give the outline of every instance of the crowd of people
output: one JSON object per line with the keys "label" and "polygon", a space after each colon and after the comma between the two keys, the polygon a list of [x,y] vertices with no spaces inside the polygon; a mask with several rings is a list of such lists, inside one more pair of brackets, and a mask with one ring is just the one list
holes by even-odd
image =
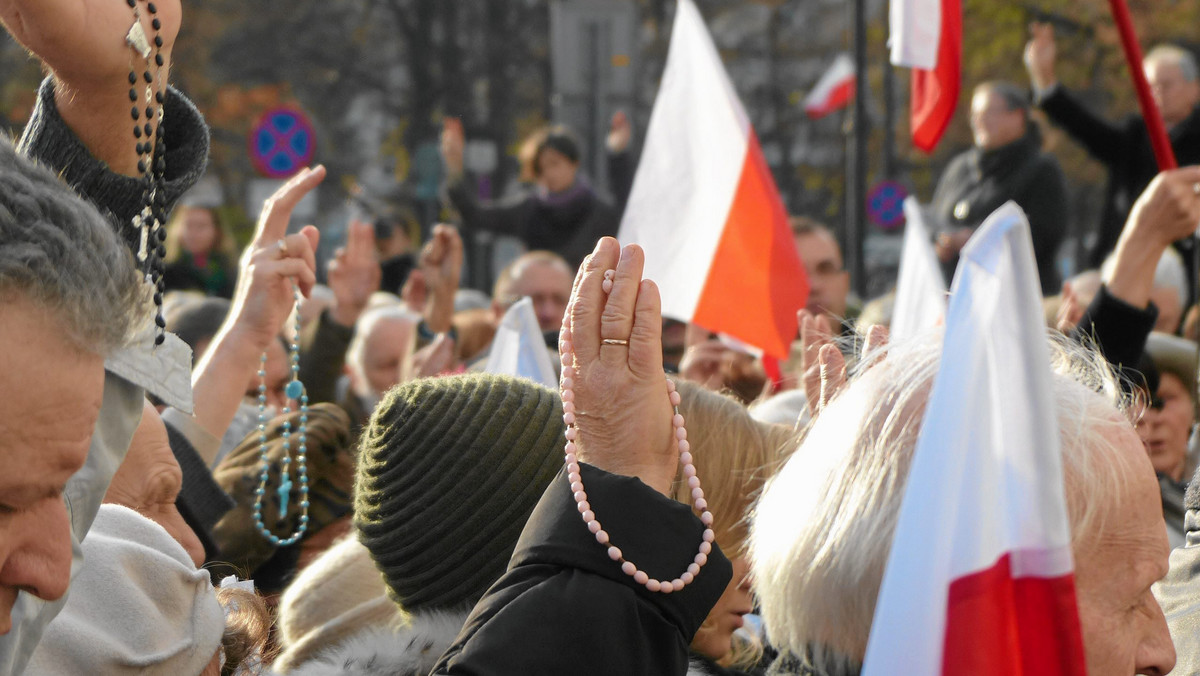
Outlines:
{"label": "crowd of people", "polygon": [[[151,77],[150,62],[167,71],[181,18],[178,0],[75,4],[9,0],[0,19],[49,72],[21,139],[0,142],[0,594],[0,674],[326,675],[609,674],[859,674],[909,467],[940,358],[938,332],[889,345],[886,298],[859,307],[834,232],[810,218],[792,218],[794,239],[811,287],[790,358],[773,377],[758,357],[705,329],[662,317],[657,282],[642,279],[644,252],[613,239],[634,173],[629,121],[616,117],[608,146],[612,200],[590,186],[582,174],[580,146],[564,128],[545,129],[526,143],[524,182],[498,203],[477,201],[464,178],[462,128],[447,124],[443,139],[447,202],[461,214],[461,225],[423,228],[403,209],[353,221],[318,282],[318,228],[289,229],[293,208],[326,178],[322,166],[301,170],[264,204],[251,242],[238,255],[218,209],[189,197],[207,162],[208,129],[186,95]],[[1192,292],[1193,234],[1200,219],[1200,167],[1156,172],[1141,122],[1109,123],[1083,107],[1055,77],[1053,33],[1037,25],[1025,53],[1035,97],[1009,82],[979,84],[970,111],[976,146],[951,162],[932,197],[936,252],[948,276],[975,229],[998,206],[1013,199],[1027,212],[1044,295],[1065,478],[1081,631],[1089,674],[1158,674],[1199,669],[1200,524],[1196,408],[1200,309]],[[1031,107],[1039,107],[1110,168],[1109,198],[1087,271],[1061,282],[1055,266],[1067,216],[1064,174],[1042,145]],[[1182,162],[1200,159],[1194,131],[1200,72],[1188,51],[1166,46],[1148,54],[1147,72]],[[504,316],[527,298],[559,390],[486,368]],[[489,295],[461,287],[466,236],[483,229],[515,236],[528,248],[499,272]],[[158,210],[173,212],[160,237],[137,228]],[[155,57],[140,53],[136,33],[154,36]],[[141,86],[159,108],[140,117]],[[146,61],[145,82],[128,67]]]}

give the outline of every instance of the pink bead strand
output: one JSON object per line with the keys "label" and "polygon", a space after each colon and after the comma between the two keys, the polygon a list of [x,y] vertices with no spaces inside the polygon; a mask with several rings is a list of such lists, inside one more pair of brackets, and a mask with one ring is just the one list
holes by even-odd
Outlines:
{"label": "pink bead strand", "polygon": [[[612,543],[610,535],[603,528],[592,509],[583,483],[576,453],[578,436],[577,417],[573,387],[575,374],[573,348],[568,330],[564,327],[561,360],[562,364],[561,389],[566,430],[565,461],[568,481],[579,512],[586,526],[613,561],[618,563],[623,573],[652,592],[669,593],[681,591],[693,581],[707,562],[715,536],[712,529],[713,515],[709,511],[693,461],[684,420],[678,409],[681,399],[673,381],[666,379],[668,397],[674,412],[672,417],[673,435],[679,453],[683,476],[691,492],[694,507],[705,527],[697,553],[685,571],[673,580],[655,580],[625,558],[621,549]],[[607,270],[601,285],[605,293],[611,293],[615,270]]]}

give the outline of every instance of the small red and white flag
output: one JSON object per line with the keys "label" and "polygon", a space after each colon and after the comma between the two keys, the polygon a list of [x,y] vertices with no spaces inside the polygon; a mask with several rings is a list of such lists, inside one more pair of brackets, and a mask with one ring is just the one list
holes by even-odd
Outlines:
{"label": "small red and white flag", "polygon": [[809,118],[816,119],[843,108],[853,101],[855,95],[856,77],[853,60],[844,52],[837,56],[832,64],[804,100],[804,109]]}
{"label": "small red and white flag", "polygon": [[862,675],[886,674],[999,676],[1012,674],[1085,676],[1086,670],[1077,608],[1059,439],[1038,277],[1027,219],[1011,201],[990,217],[963,250],[951,291],[943,352],[920,431],[877,604]]}
{"label": "small red and white flag", "polygon": [[891,61],[894,65],[912,68],[911,79],[911,129],[913,145],[925,152],[931,152],[941,139],[955,112],[961,85],[961,63],[962,41],[961,0],[892,0],[889,14]]}
{"label": "small red and white flag", "polygon": [[805,306],[809,286],[788,224],[786,212],[754,131],[730,81],[702,17],[692,0],[679,0],[666,66],[649,124],[645,145],[619,232],[621,242],[641,244],[646,254],[644,276],[660,283],[663,314],[728,335],[775,357],[786,358],[798,327],[796,312]]}

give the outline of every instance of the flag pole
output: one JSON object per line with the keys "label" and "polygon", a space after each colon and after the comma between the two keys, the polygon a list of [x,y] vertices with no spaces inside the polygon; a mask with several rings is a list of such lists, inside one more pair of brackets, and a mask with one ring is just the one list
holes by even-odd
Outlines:
{"label": "flag pole", "polygon": [[1149,134],[1160,172],[1178,167],[1161,114],[1154,100],[1142,66],[1142,55],[1130,13],[1125,0],[1108,0],[1118,30],[1126,59],[1134,84],[1139,103]]}
{"label": "flag pole", "polygon": [[869,130],[869,121],[866,108],[868,91],[866,46],[867,42],[865,0],[855,0],[849,4],[853,29],[853,39],[855,70],[855,94],[850,159],[851,171],[849,177],[846,228],[847,248],[845,252],[846,266],[849,271],[853,289],[860,297],[865,296],[867,287],[864,260],[865,218],[865,205],[867,185],[867,149]]}

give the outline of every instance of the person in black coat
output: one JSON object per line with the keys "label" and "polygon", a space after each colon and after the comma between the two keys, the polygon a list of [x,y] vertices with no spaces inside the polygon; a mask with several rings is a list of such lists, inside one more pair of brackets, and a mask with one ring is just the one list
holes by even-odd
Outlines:
{"label": "person in black coat", "polygon": [[536,147],[532,165],[537,185],[535,190],[521,192],[506,200],[483,203],[477,201],[464,177],[463,157],[464,143],[461,128],[451,125],[443,132],[442,152],[449,176],[446,192],[450,202],[461,213],[464,232],[485,231],[518,237],[529,250],[549,250],[562,256],[576,268],[601,237],[616,235],[620,220],[619,210],[598,195],[579,174],[581,155],[577,142],[565,128],[555,127],[544,133]]}
{"label": "person in black coat", "polygon": [[[1118,121],[1106,120],[1091,111],[1058,81],[1055,72],[1056,50],[1052,25],[1036,24],[1033,28],[1033,36],[1026,48],[1025,59],[1035,93],[1035,102],[1055,124],[1062,128],[1108,169],[1109,175],[1104,208],[1095,241],[1088,254],[1086,267],[1097,269],[1116,244],[1122,226],[1134,202],[1159,171],[1143,117],[1131,114]],[[1187,50],[1164,44],[1150,51],[1144,61],[1145,72],[1180,166],[1200,164],[1200,78],[1195,57]],[[1193,275],[1193,243],[1189,237],[1174,244],[1184,258],[1190,279]]]}
{"label": "person in black coat", "polygon": [[960,250],[972,233],[990,214],[1007,201],[1014,200],[1025,212],[1029,221],[1043,294],[1052,295],[1061,288],[1061,280],[1055,265],[1055,260],[1066,231],[1066,188],[1064,174],[1054,157],[1042,151],[1040,129],[1029,120],[1029,105],[1023,91],[1008,82],[989,82],[977,86],[972,100],[971,121],[975,147],[955,157],[943,172],[933,196],[932,211],[942,230],[937,242],[937,252],[948,282],[952,278]]}

